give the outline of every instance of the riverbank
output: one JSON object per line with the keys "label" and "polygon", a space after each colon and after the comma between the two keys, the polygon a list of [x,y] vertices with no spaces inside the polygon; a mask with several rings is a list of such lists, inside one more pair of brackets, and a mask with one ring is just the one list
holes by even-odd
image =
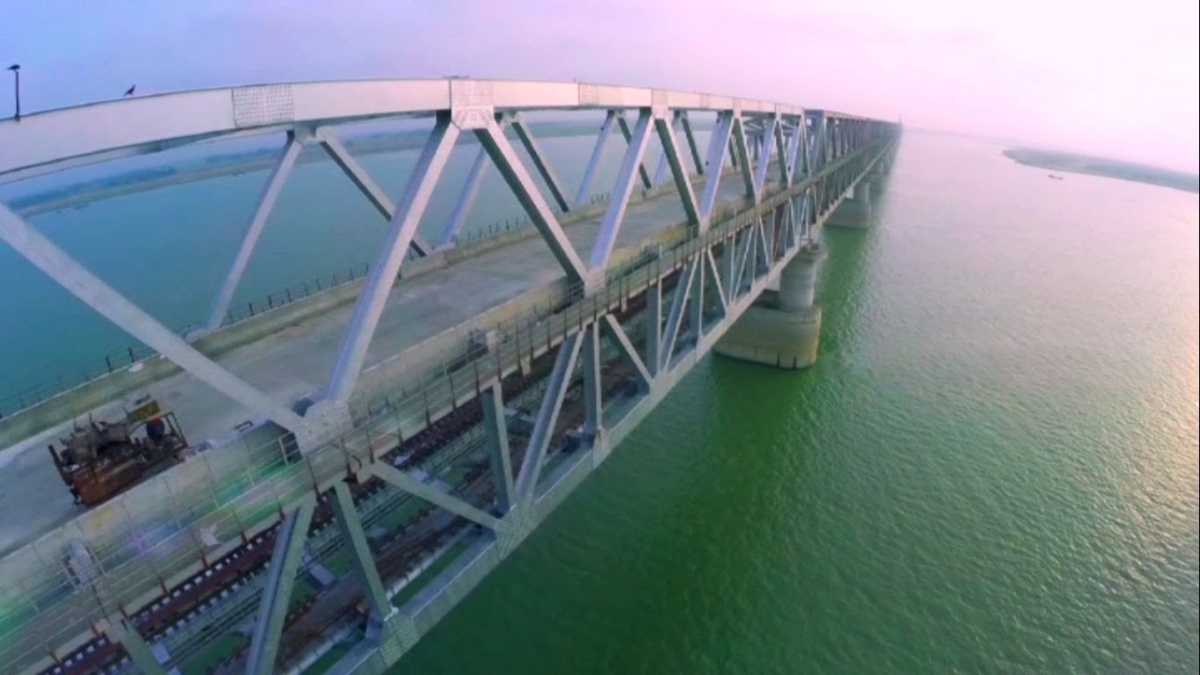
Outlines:
{"label": "riverbank", "polygon": [[1200,192],[1200,176],[1131,162],[1063,152],[1025,148],[1010,148],[1003,151],[1004,155],[1021,164],[1052,170],[1101,176],[1167,187],[1194,193]]}

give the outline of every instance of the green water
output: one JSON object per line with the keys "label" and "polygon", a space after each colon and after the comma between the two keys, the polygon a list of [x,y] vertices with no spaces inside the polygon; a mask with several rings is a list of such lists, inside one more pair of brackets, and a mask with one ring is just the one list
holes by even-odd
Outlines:
{"label": "green water", "polygon": [[826,310],[821,359],[814,369],[797,375],[711,357],[701,364],[554,516],[398,665],[396,673],[572,673],[1029,672],[1196,673],[1198,665],[1197,438],[1198,204],[1194,194],[1074,174],[1060,182],[1001,157],[999,145],[909,132],[905,138],[884,203],[883,226],[868,232],[829,231],[820,297]]}
{"label": "green water", "polygon": [[[535,535],[398,665],[398,673],[549,673],[1196,672],[1198,667],[1198,201],[1193,193],[1073,174],[1058,182],[1001,156],[1002,145],[908,132],[883,201],[883,225],[868,232],[829,231],[819,296],[825,307],[821,360],[810,372],[790,373],[707,358]],[[34,219],[37,225],[173,327],[201,319],[232,255],[264,177],[260,172],[118,198]],[[371,259],[385,226],[329,164],[305,164],[289,182],[238,297],[241,303],[295,282]],[[1,247],[0,390],[44,379],[48,364],[88,367],[129,340]],[[576,185],[588,139],[549,139],[543,143],[567,185]],[[431,223],[446,217],[474,152],[456,152],[431,207]],[[491,175],[472,227],[514,215],[516,206]],[[412,157],[379,155],[363,160],[394,195],[402,185]],[[622,147],[612,142],[596,188],[611,182]]]}

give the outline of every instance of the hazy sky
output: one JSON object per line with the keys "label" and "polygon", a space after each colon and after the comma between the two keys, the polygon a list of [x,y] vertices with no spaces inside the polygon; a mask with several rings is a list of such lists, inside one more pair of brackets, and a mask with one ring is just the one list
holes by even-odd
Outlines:
{"label": "hazy sky", "polygon": [[[140,93],[259,82],[378,77],[434,77],[452,74],[486,78],[579,80],[698,90],[777,100],[904,120],[909,125],[1007,138],[1196,170],[1200,151],[1197,0],[1090,1],[1014,0],[993,3],[910,0],[883,2],[782,0],[762,3],[693,1],[523,2],[267,2],[39,2],[6,1],[0,8],[0,61],[21,63],[25,112],[115,97],[135,82]],[[0,87],[0,115],[11,115],[11,93]]]}

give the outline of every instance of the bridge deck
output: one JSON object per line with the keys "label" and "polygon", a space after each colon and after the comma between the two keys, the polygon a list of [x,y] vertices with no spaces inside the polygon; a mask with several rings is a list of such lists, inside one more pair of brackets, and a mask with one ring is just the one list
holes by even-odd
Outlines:
{"label": "bridge deck", "polygon": [[[490,249],[472,258],[401,281],[395,286],[369,350],[366,368],[355,397],[379,387],[385,379],[394,382],[398,373],[431,365],[427,359],[395,359],[408,349],[428,349],[432,354],[466,338],[468,330],[490,319],[504,319],[504,310],[487,312],[509,304],[525,309],[540,299],[545,300],[551,287],[565,287],[565,276],[542,240],[531,230],[528,238]],[[334,365],[342,333],[353,311],[353,302],[345,302],[324,312],[301,318],[277,332],[217,356],[214,360],[278,400],[294,401],[318,391],[325,384]],[[7,514],[0,526],[0,556],[80,513],[46,454],[45,445],[65,435],[68,424],[61,424],[2,451],[0,464],[8,462],[0,476],[0,508]],[[236,426],[249,419],[247,411],[187,373],[182,371],[143,388],[175,410],[191,442],[228,439]],[[672,188],[629,206],[613,260],[635,254],[643,246],[685,221],[677,193]],[[596,214],[566,227],[575,249],[587,254],[595,237],[601,216]],[[724,206],[743,202],[743,185],[734,175],[722,179],[718,198]],[[99,418],[116,403],[78,412],[81,416],[91,412]],[[443,334],[454,331],[454,340]],[[291,306],[276,311],[292,312]]]}

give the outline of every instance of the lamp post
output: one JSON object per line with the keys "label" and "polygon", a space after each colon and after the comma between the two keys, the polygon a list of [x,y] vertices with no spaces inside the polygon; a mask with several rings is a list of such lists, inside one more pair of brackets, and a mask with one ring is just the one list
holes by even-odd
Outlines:
{"label": "lamp post", "polygon": [[20,68],[20,64],[14,64],[8,67],[9,71],[13,72],[14,76],[15,106],[15,111],[14,120],[19,121],[21,116],[20,105],[20,80],[19,76]]}

